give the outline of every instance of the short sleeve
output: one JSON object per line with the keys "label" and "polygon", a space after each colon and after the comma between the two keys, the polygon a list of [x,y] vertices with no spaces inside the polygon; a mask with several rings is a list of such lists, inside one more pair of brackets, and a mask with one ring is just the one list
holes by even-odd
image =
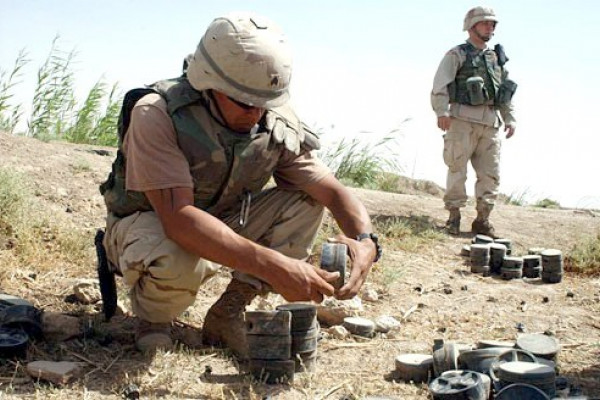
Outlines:
{"label": "short sleeve", "polygon": [[137,102],[132,111],[130,124],[124,139],[124,148],[126,159],[126,189],[142,192],[152,190],[182,187],[193,187],[193,182],[186,157],[178,146],[175,129],[168,114],[165,100],[159,94],[150,94],[145,96]]}

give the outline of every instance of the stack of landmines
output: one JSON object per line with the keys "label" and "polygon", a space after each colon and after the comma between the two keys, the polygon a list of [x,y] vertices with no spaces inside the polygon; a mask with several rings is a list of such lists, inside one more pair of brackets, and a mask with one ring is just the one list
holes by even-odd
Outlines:
{"label": "stack of landmines", "polygon": [[554,249],[532,248],[528,250],[528,254],[523,256],[512,256],[512,244],[510,239],[496,239],[483,235],[477,235],[473,238],[471,246],[464,246],[461,255],[470,256],[471,272],[484,274],[484,276],[499,275],[505,280],[525,278],[541,278],[544,283],[560,283],[563,275],[563,260],[561,251]]}
{"label": "stack of landmines", "polygon": [[249,311],[245,313],[246,335],[248,345],[249,371],[255,379],[269,384],[278,383],[292,382],[295,372],[313,371],[316,365],[317,347],[319,328],[316,315],[316,306],[309,304],[294,303],[281,305],[274,311]]}

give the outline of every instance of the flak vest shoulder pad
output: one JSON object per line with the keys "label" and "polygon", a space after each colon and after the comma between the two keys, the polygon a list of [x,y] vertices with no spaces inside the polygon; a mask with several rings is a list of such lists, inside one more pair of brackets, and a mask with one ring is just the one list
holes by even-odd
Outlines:
{"label": "flak vest shoulder pad", "polygon": [[299,155],[302,150],[306,151],[319,150],[320,144],[318,136],[309,129],[307,125],[300,121],[289,105],[283,106],[274,108],[268,111],[265,117],[266,128],[271,131],[272,141],[277,144],[283,144],[287,150]]}

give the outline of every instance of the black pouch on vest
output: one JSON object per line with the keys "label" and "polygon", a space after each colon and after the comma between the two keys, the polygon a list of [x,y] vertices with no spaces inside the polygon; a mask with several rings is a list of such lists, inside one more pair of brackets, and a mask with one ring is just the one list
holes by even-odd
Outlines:
{"label": "black pouch on vest", "polygon": [[467,90],[470,104],[474,106],[480,105],[484,104],[487,99],[484,86],[484,79],[478,76],[467,78],[466,82]]}
{"label": "black pouch on vest", "polygon": [[505,79],[500,85],[497,94],[495,102],[496,105],[507,104],[510,102],[517,88],[517,84],[513,81],[509,79]]}

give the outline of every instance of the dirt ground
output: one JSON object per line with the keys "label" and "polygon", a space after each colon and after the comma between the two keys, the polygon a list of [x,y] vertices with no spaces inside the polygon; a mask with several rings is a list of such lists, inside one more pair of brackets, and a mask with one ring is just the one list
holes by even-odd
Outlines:
{"label": "dirt ground", "polygon": [[[247,379],[237,374],[236,364],[223,352],[205,348],[193,349],[188,347],[150,359],[138,355],[132,348],[132,317],[119,317],[102,327],[113,333],[114,342],[105,347],[79,339],[57,344],[41,344],[31,360],[45,356],[54,360],[72,359],[86,362],[86,376],[65,387],[41,387],[35,382],[15,380],[15,376],[22,377],[22,365],[0,363],[0,398],[121,398],[120,392],[127,383],[135,382],[140,386],[143,398],[187,398],[356,399],[368,396],[402,399],[428,399],[427,385],[399,382],[392,379],[396,356],[405,353],[430,353],[435,338],[475,345],[479,340],[490,339],[514,341],[522,328],[526,332],[545,332],[554,335],[562,346],[558,358],[560,372],[587,395],[600,397],[600,279],[566,273],[561,283],[549,284],[527,279],[507,281],[470,273],[469,265],[459,253],[463,245],[470,243],[470,223],[475,214],[472,204],[464,211],[462,229],[465,233],[459,237],[444,236],[414,251],[404,251],[390,238],[381,238],[386,252],[364,288],[374,289],[378,295],[377,301],[363,301],[359,315],[371,319],[384,315],[392,316],[402,323],[400,328],[389,335],[379,335],[372,339],[324,337],[319,343],[317,368],[314,373],[298,375],[292,385],[251,385]],[[96,229],[103,226],[105,209],[97,187],[107,177],[116,149],[46,142],[0,134],[0,167],[23,173],[39,201],[57,220],[91,237]],[[522,255],[531,247],[557,248],[567,255],[576,241],[600,231],[600,219],[595,212],[583,210],[559,210],[512,206],[499,204],[493,214],[496,230],[513,242],[513,254]],[[374,218],[424,219],[439,228],[447,217],[441,199],[428,194],[395,194],[363,190],[354,190]],[[190,326],[180,327],[180,334],[192,340],[200,333],[190,327],[201,327],[203,315],[228,282],[224,272],[200,290],[196,303],[183,318]],[[73,305],[63,302],[72,282],[54,282],[39,282],[46,291],[53,287],[59,295],[36,298],[36,293],[15,287],[9,288],[37,305],[54,311],[73,312]],[[80,277],[95,278],[93,244],[90,240],[89,268]],[[97,307],[85,310],[89,318],[97,318]],[[273,295],[268,300],[272,305],[284,300]],[[19,267],[12,265],[0,265],[2,269]],[[0,282],[0,288],[7,289],[6,282]],[[205,374],[208,364],[213,373]]]}

